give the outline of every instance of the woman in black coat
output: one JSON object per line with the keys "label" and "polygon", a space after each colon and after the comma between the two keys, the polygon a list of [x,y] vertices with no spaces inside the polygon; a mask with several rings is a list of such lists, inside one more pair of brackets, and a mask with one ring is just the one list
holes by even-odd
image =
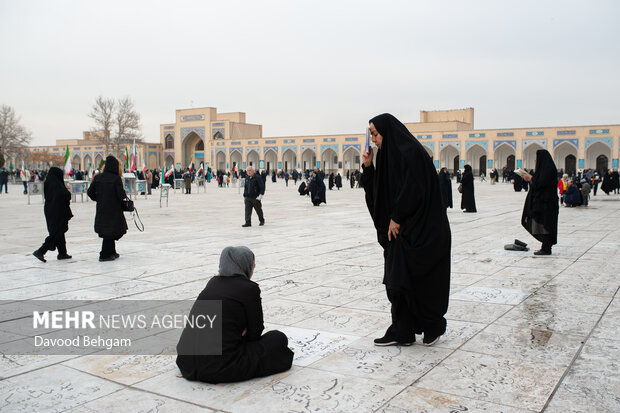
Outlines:
{"label": "woman in black coat", "polygon": [[526,198],[522,216],[522,226],[535,238],[542,243],[541,249],[533,254],[538,255],[551,255],[552,245],[557,244],[557,225],[559,209],[557,191],[558,182],[556,166],[550,154],[547,150],[537,150],[536,163],[534,175],[527,174],[523,174],[523,179],[530,182],[530,189]]}
{"label": "woman in black coat", "polygon": [[196,316],[201,314],[200,300],[221,300],[222,311],[221,322],[222,344],[221,355],[208,355],[207,342],[202,334],[201,329],[188,327],[184,329],[177,347],[178,356],[176,362],[183,376],[190,381],[199,381],[211,383],[238,382],[257,377],[262,377],[282,372],[291,369],[294,354],[288,347],[288,339],[284,333],[276,330],[262,334],[264,329],[262,308],[259,285],[251,280],[255,264],[254,254],[246,247],[226,247],[221,253],[219,267],[219,275],[212,278],[198,297],[191,314]]}
{"label": "woman in black coat", "polygon": [[57,259],[61,260],[73,258],[67,254],[65,234],[68,230],[68,222],[73,216],[72,212],[70,208],[71,194],[64,184],[63,175],[63,171],[56,167],[51,167],[46,177],[44,184],[44,194],[45,198],[44,211],[49,236],[45,240],[42,246],[37,250],[33,252],[33,256],[46,263],[44,256],[47,251],[51,251],[58,250]]}
{"label": "woman in black coat", "polygon": [[308,190],[311,195],[311,199],[314,206],[318,206],[322,203],[326,203],[326,188],[322,178],[315,172],[313,172],[313,177],[310,182],[308,186]]}
{"label": "woman in black coat", "polygon": [[340,174],[341,173],[338,173],[335,178],[335,186],[336,186],[338,190],[342,187],[342,178]]}
{"label": "woman in black coat", "polygon": [[453,208],[452,189],[451,180],[447,168],[443,167],[438,176],[440,189],[442,198],[442,202],[445,209],[449,208],[447,207]]}
{"label": "woman in black coat", "polygon": [[403,124],[390,114],[383,114],[371,119],[369,126],[373,141],[377,146],[376,167],[373,163],[373,149],[362,154],[364,172],[362,177],[366,203],[376,229],[377,238],[384,251],[384,266],[383,281],[391,307],[392,323],[383,337],[373,340],[376,346],[400,345],[407,346],[415,343],[415,334],[424,334],[423,341],[425,345],[433,345],[446,330],[446,320],[444,316],[447,310],[450,286],[451,234],[446,212],[443,207],[436,169],[427,152]]}
{"label": "woman in black coat", "polygon": [[470,212],[474,213],[477,212],[475,201],[474,192],[474,180],[473,173],[472,169],[470,165],[465,165],[463,174],[461,178],[462,191],[462,195],[461,208],[465,212]]}
{"label": "woman in black coat", "polygon": [[127,225],[122,208],[122,200],[127,198],[121,178],[121,170],[118,160],[112,156],[107,156],[103,172],[95,176],[87,192],[88,195],[92,200],[97,202],[94,228],[99,237],[103,239],[102,244],[99,261],[110,261],[119,257],[115,248],[115,241],[119,240],[127,231]]}

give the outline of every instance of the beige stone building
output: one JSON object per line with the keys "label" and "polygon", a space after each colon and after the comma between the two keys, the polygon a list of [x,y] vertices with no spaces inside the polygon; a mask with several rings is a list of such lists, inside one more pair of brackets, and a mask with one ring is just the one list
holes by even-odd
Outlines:
{"label": "beige stone building", "polygon": [[[477,174],[493,168],[534,168],[536,150],[547,149],[553,156],[557,166],[567,171],[588,168],[603,170],[618,167],[620,148],[620,125],[600,125],[490,129],[474,129],[474,108],[456,110],[434,111],[420,111],[420,122],[405,124],[424,146],[437,168],[446,167],[451,171],[461,168],[468,162]],[[308,136],[262,137],[262,126],[245,123],[245,113],[217,113],[215,108],[176,110],[176,122],[160,125],[160,139],[163,149],[166,166],[186,167],[191,158],[215,169],[230,170],[236,165],[242,169],[250,165],[261,169],[290,171],[320,168],[328,172],[345,172],[359,168],[362,148],[365,140],[365,133]],[[360,126],[362,132],[366,125],[363,121]]]}
{"label": "beige stone building", "polygon": [[[194,164],[221,170],[244,169],[251,165],[259,169],[292,171],[320,168],[328,172],[345,173],[359,168],[365,137],[365,120],[361,120],[359,133],[307,136],[263,137],[261,125],[247,123],[245,112],[217,113],[216,107],[177,109],[174,123],[160,124],[160,143],[137,143],[138,160],[137,164],[140,169],[144,161],[149,169],[167,167],[186,168],[193,159]],[[568,171],[589,168],[601,170],[617,168],[620,155],[620,124],[490,129],[474,129],[474,108],[457,110],[420,111],[420,122],[404,123],[423,145],[437,168],[446,167],[451,171],[461,168],[467,163],[472,165],[475,173],[486,172],[495,166],[499,171],[505,166],[511,169],[521,167],[534,169],[536,150],[547,149],[552,155],[558,168]],[[84,132],[82,139],[58,140],[54,146],[37,146],[29,148],[31,153],[48,153],[64,156],[68,144],[74,169],[87,169],[89,165],[98,166],[105,157],[105,147],[89,132]],[[31,168],[38,168],[44,165],[27,159],[26,163]],[[8,158],[7,163],[11,162],[19,168],[22,160]],[[113,148],[108,148],[108,153],[114,153]]]}

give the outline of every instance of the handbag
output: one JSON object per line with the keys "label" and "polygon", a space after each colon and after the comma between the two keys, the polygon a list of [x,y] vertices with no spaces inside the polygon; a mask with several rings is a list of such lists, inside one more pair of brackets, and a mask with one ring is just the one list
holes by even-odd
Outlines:
{"label": "handbag", "polygon": [[463,192],[462,184],[458,184],[460,185],[457,187],[458,192],[461,193]]}
{"label": "handbag", "polygon": [[133,201],[129,199],[125,199],[121,201],[122,207],[123,212],[133,212],[135,209]]}

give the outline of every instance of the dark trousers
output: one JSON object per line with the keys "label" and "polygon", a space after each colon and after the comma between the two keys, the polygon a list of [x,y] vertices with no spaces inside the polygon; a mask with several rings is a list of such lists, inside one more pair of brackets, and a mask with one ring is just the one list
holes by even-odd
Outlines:
{"label": "dark trousers", "polygon": [[261,201],[255,198],[244,197],[245,209],[245,224],[251,224],[252,209],[255,209],[258,216],[260,222],[263,222],[264,220]]}
{"label": "dark trousers", "polygon": [[102,248],[100,254],[100,258],[108,258],[116,254],[115,245],[115,240],[110,238],[104,238],[102,242]]}
{"label": "dark trousers", "polygon": [[67,253],[65,235],[64,231],[56,234],[47,236],[42,246],[38,249],[43,255],[48,251],[53,251],[57,249],[59,256],[66,255]]}
{"label": "dark trousers", "polygon": [[4,185],[5,193],[8,193],[8,182],[0,182],[0,192],[2,192],[2,189]]}
{"label": "dark trousers", "polygon": [[408,297],[401,291],[389,289],[386,289],[388,298],[391,303],[392,324],[389,328],[389,333],[393,334],[398,341],[403,342],[411,342],[415,340],[415,319],[409,304]]}
{"label": "dark trousers", "polygon": [[553,243],[553,236],[551,235],[545,234],[543,235],[542,236],[542,243],[541,250],[549,252],[551,252]]}
{"label": "dark trousers", "polygon": [[256,377],[263,377],[289,370],[291,368],[294,354],[288,347],[288,337],[283,333],[276,330],[272,330],[262,335],[259,341],[263,351],[259,353],[259,360]]}

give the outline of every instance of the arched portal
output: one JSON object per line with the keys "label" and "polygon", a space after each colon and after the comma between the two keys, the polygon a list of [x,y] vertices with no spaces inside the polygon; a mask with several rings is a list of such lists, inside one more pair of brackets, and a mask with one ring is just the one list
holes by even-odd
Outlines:
{"label": "arched portal", "polygon": [[[486,158],[487,152],[481,145],[475,144],[468,149],[466,153],[466,162],[472,166],[474,176],[478,176],[482,173],[486,173]],[[484,158],[484,161],[481,160]]]}
{"label": "arched portal", "polygon": [[216,155],[216,169],[220,171],[224,171],[225,172],[227,170],[226,165],[226,155],[224,151],[218,151]]}
{"label": "arched portal", "polygon": [[302,165],[302,171],[308,170],[312,170],[316,168],[316,154],[314,150],[309,148],[307,148],[302,154],[302,162],[301,167]]}
{"label": "arched portal", "polygon": [[[343,155],[344,167],[344,174],[354,172],[360,168],[361,164],[361,155],[359,151],[356,147],[352,146],[345,150]],[[374,150],[375,154],[378,151]]]}
{"label": "arched portal", "polygon": [[452,168],[452,172],[455,173],[460,167],[459,163],[460,159],[458,150],[452,145],[448,145],[441,149],[439,154],[440,168],[445,167],[449,169]]}
{"label": "arched portal", "polygon": [[184,139],[183,147],[184,153],[182,156],[184,161],[184,165],[189,167],[190,161],[193,161],[194,167],[204,161],[204,143],[202,139],[199,135],[194,132],[190,132]]}
{"label": "arched portal", "polygon": [[166,159],[165,160],[165,165],[164,165],[166,170],[169,170],[170,168],[174,168],[174,157],[171,155],[167,155]]}
{"label": "arched portal", "polygon": [[93,165],[92,159],[90,155],[88,155],[88,154],[84,156],[83,164],[84,166],[84,170],[92,170],[92,169],[97,167],[97,165]]}
{"label": "arched portal", "polygon": [[297,159],[296,161],[297,156],[295,152],[291,149],[286,149],[282,155],[283,159],[283,170],[288,172],[290,173],[297,168]]}
{"label": "arched portal", "polygon": [[494,152],[494,165],[497,165],[497,169],[500,170],[506,167],[508,171],[513,171],[515,168],[515,150],[510,144],[503,143],[496,148]]}
{"label": "arched portal", "polygon": [[276,152],[272,149],[270,149],[265,152],[264,157],[265,163],[265,167],[268,173],[272,173],[270,172],[275,171],[277,172],[277,156]]}
{"label": "arched portal", "polygon": [[554,160],[558,169],[562,169],[564,173],[568,173],[570,177],[569,169],[574,173],[576,165],[577,148],[568,142],[563,142],[554,149]]}
{"label": "arched portal", "polygon": [[[608,159],[611,158],[611,149],[605,144],[601,142],[595,142],[589,146],[586,152],[586,168],[596,169],[600,173],[598,174],[604,173],[608,170],[609,166]],[[600,171],[604,170],[604,172]]]}
{"label": "arched portal", "polygon": [[242,155],[240,151],[238,150],[233,150],[231,154],[230,155],[230,171],[234,170],[235,166],[237,167],[237,172],[241,170],[242,166]]}
{"label": "arched portal", "polygon": [[78,155],[74,155],[71,162],[73,170],[81,170],[81,157]]}
{"label": "arched portal", "polygon": [[169,133],[165,138],[165,146],[164,144],[165,149],[174,149],[174,139]]}
{"label": "arched portal", "polygon": [[523,151],[522,155],[523,161],[523,168],[530,170],[535,168],[536,160],[536,154],[538,150],[545,149],[540,144],[536,143],[532,143],[526,147]]}
{"label": "arched portal", "polygon": [[333,149],[329,148],[324,150],[321,156],[321,169],[327,174],[333,173],[337,173],[338,169],[338,155]]}
{"label": "arched portal", "polygon": [[247,166],[252,166],[255,171],[257,171],[259,166],[259,155],[257,151],[255,150],[250,150],[247,154],[246,158]]}

